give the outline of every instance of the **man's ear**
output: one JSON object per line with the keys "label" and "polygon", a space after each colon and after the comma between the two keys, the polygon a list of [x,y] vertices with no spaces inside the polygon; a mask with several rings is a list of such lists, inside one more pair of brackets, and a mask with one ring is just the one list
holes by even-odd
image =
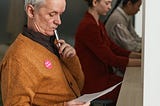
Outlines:
{"label": "man's ear", "polygon": [[30,4],[26,6],[26,14],[31,18],[35,17],[34,16],[34,7]]}

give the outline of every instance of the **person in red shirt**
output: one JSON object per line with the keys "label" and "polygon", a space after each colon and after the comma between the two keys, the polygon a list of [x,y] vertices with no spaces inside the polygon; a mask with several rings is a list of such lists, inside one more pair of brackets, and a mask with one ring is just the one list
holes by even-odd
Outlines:
{"label": "person in red shirt", "polygon": [[[111,4],[112,0],[85,0],[88,4],[89,7],[78,27],[75,37],[75,47],[77,54],[79,57],[81,65],[85,75],[85,84],[83,89],[81,93],[83,94],[88,93],[92,93],[100,91],[110,87],[122,81],[123,77],[120,77],[110,70],[110,66],[111,68],[113,66],[118,68],[124,72],[127,65],[128,66],[140,66],[141,64],[140,57],[142,56],[138,53],[137,53],[125,50],[121,48],[111,41],[107,34],[107,33],[103,24],[99,19],[100,15],[106,15],[107,11],[111,8]],[[120,86],[119,87],[110,93],[103,96],[99,99],[112,100],[115,104],[118,97]]]}

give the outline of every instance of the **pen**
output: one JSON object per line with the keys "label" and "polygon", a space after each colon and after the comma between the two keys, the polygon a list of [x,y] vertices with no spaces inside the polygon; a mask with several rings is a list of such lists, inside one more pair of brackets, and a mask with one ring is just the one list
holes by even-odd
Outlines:
{"label": "pen", "polygon": [[[56,29],[55,31],[54,29],[55,36],[57,41],[58,40],[59,40],[58,34]],[[58,47],[60,47],[60,43],[58,43]]]}

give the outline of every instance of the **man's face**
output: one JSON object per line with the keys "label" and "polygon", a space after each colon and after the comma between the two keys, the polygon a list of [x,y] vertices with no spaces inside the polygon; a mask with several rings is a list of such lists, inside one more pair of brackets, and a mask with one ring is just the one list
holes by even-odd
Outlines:
{"label": "man's face", "polygon": [[130,11],[130,15],[134,15],[138,12],[140,7],[142,3],[142,1],[140,0],[134,4],[131,5],[129,9]]}
{"label": "man's face", "polygon": [[37,31],[45,35],[49,36],[54,35],[54,31],[58,26],[59,25],[61,24],[61,20],[60,17],[63,12],[64,12],[66,4],[65,0],[45,0],[45,3],[43,4],[42,5],[37,11],[35,9],[33,13],[34,17],[33,15],[33,21],[32,21],[34,28],[33,26],[33,31],[34,29],[37,33]]}

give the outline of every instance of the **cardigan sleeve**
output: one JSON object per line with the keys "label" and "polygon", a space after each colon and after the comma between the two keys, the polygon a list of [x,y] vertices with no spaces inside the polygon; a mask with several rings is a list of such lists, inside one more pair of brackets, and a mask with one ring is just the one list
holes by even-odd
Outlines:
{"label": "cardigan sleeve", "polygon": [[91,51],[98,58],[102,61],[103,61],[103,63],[111,65],[109,66],[121,67],[125,67],[128,63],[129,60],[128,57],[122,56],[120,56],[114,53],[111,48],[106,42],[107,41],[103,39],[104,37],[102,36],[100,27],[99,27],[96,25],[92,23],[88,24],[86,23],[82,23],[77,32],[76,39],[76,40],[81,42],[87,46]]}
{"label": "cardigan sleeve", "polygon": [[13,59],[12,57],[12,59],[4,61],[1,67],[2,72],[1,73],[1,81],[2,97],[4,106],[30,106],[32,104],[38,82],[40,80],[40,76],[39,73],[33,72],[34,69],[29,69],[30,67],[34,68],[35,67],[30,64],[29,63],[27,67],[23,66],[23,64],[19,61],[14,59],[14,61],[12,61]]}
{"label": "cardigan sleeve", "polygon": [[77,83],[78,86],[81,91],[84,85],[84,76],[81,66],[79,59],[77,55],[76,55],[70,58],[64,58],[66,59],[62,58],[62,59],[67,67],[68,67],[70,72]]}

